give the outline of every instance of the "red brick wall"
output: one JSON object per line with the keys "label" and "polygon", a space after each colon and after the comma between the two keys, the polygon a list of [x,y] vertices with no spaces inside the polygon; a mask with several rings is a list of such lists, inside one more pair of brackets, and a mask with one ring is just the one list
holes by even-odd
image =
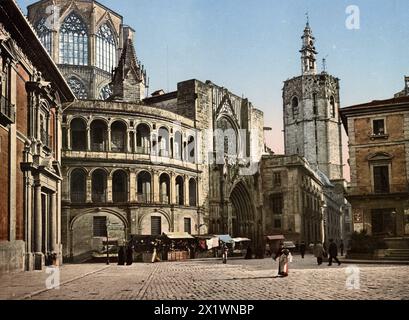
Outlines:
{"label": "red brick wall", "polygon": [[0,241],[4,240],[8,240],[9,213],[9,141],[8,132],[4,129],[0,127]]}
{"label": "red brick wall", "polygon": [[17,140],[17,150],[16,173],[16,240],[24,240],[24,180],[23,173],[20,167],[20,163],[22,163],[24,159],[23,157],[24,145],[23,141]]}
{"label": "red brick wall", "polygon": [[28,117],[29,113],[28,104],[28,99],[25,84],[30,79],[28,73],[23,68],[20,64],[17,69],[18,74],[16,79],[17,93],[17,104],[16,108],[17,114],[16,113],[17,121],[17,130],[27,136],[28,134]]}

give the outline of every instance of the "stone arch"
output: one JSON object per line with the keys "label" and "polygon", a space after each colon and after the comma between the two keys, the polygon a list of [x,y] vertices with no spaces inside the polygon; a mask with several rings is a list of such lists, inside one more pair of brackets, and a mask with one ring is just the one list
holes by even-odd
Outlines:
{"label": "stone arch", "polygon": [[249,190],[244,181],[238,181],[231,190],[229,197],[232,208],[232,218],[233,216],[232,226],[233,236],[241,236],[248,237],[252,239],[255,239],[256,232],[255,227],[256,219],[255,210],[251,195]]}
{"label": "stone arch", "polygon": [[164,210],[158,210],[156,209],[151,211],[147,212],[144,213],[139,216],[138,223],[139,226],[142,234],[145,235],[151,234],[151,227],[152,229],[151,221],[146,220],[149,219],[147,218],[158,216],[163,217],[166,224],[164,224],[162,220],[161,223],[161,231],[162,233],[168,231],[173,231],[173,220],[170,214]]}

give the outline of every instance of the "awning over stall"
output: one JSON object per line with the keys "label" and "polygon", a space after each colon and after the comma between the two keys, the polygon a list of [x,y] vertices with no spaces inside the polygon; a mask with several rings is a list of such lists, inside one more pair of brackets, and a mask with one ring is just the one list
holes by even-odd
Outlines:
{"label": "awning over stall", "polygon": [[216,236],[220,239],[219,240],[225,243],[234,243],[234,241],[231,237],[230,235],[218,235]]}
{"label": "awning over stall", "polygon": [[267,236],[267,239],[271,241],[278,240],[285,240],[285,239],[284,235],[269,235],[271,236]]}
{"label": "awning over stall", "polygon": [[164,235],[168,238],[173,240],[186,239],[193,239],[195,238],[188,233],[186,232],[165,232]]}
{"label": "awning over stall", "polygon": [[233,241],[237,243],[240,242],[251,242],[251,240],[247,238],[233,238]]}

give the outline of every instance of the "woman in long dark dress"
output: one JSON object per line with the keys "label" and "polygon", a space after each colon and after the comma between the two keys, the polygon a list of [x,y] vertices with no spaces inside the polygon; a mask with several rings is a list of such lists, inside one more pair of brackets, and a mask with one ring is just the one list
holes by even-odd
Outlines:
{"label": "woman in long dark dress", "polygon": [[126,252],[126,263],[128,266],[133,264],[133,247],[130,243],[130,245],[128,245]]}

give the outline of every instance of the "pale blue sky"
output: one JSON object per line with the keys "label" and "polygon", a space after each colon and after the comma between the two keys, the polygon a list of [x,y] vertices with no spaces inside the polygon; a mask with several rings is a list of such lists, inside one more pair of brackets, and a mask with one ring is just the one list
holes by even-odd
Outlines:
{"label": "pale blue sky", "polygon": [[[388,98],[403,88],[403,76],[409,73],[409,1],[405,0],[287,0],[283,1],[263,0],[103,0],[99,1],[123,16],[125,22],[136,30],[136,48],[138,57],[146,66],[151,85],[150,92],[158,89],[175,90],[177,82],[193,78],[212,81],[250,99],[258,108],[265,112],[265,122],[275,130],[268,136],[269,145],[277,152],[283,152],[281,91],[283,80],[300,74],[300,57],[301,37],[305,22],[305,11],[309,11],[311,27],[317,40],[316,45],[320,60],[327,55],[327,71],[341,79],[341,104],[346,106],[371,100]],[[359,6],[361,15],[361,30],[348,30],[345,25],[347,5]],[[17,0],[23,9],[34,0]]]}

